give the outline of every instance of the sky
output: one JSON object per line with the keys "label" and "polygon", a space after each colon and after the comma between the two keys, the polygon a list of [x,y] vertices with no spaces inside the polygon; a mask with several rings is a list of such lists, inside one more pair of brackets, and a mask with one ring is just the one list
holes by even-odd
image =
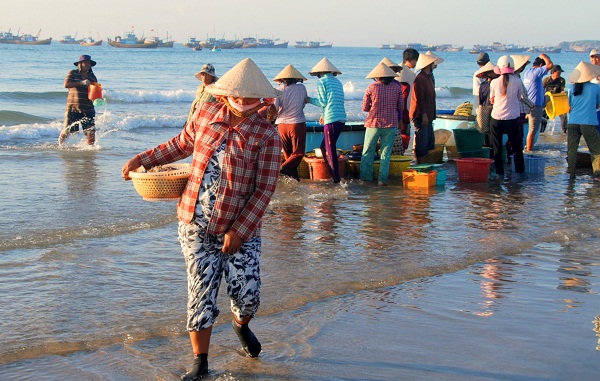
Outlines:
{"label": "sky", "polygon": [[[4,6],[0,15],[0,31],[8,31],[35,34],[41,29],[40,38],[52,37],[56,41],[65,36],[112,38],[133,30],[139,37],[155,35],[165,39],[167,34],[178,42],[184,43],[191,37],[202,39],[209,37],[232,39],[247,37],[277,38],[291,42],[314,40],[330,42],[335,46],[378,47],[383,44],[418,42],[425,44],[444,44],[461,45],[468,49],[475,44],[490,44],[495,41],[530,46],[553,46],[563,41],[600,40],[597,16],[600,12],[600,0],[548,0],[536,2],[528,0],[428,0],[424,1],[386,0],[271,0],[252,1],[216,0],[211,1],[167,0],[18,0]],[[584,10],[575,17],[575,9]]]}

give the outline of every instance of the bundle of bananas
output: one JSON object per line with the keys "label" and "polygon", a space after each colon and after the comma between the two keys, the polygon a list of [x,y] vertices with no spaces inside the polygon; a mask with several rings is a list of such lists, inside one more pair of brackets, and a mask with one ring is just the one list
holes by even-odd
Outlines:
{"label": "bundle of bananas", "polygon": [[452,115],[468,116],[472,115],[473,106],[470,102],[466,101],[458,106],[455,110],[454,114]]}

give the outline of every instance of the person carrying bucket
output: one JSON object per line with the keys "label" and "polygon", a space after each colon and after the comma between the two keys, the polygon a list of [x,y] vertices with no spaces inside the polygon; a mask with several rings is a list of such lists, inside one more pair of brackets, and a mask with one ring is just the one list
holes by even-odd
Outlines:
{"label": "person carrying bucket", "polygon": [[74,133],[80,129],[87,135],[87,144],[92,145],[95,143],[95,109],[92,97],[88,96],[88,88],[90,85],[99,86],[96,76],[91,68],[96,65],[96,61],[92,60],[90,55],[80,55],[79,60],[73,63],[78,68],[69,71],[64,82],[64,87],[68,89],[67,104],[65,116],[64,127],[59,137],[59,144],[63,143],[70,133]]}

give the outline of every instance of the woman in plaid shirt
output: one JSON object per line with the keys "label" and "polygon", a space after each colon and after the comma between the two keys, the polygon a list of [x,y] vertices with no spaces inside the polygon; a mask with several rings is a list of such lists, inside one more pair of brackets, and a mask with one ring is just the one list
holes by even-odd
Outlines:
{"label": "woman in plaid shirt", "polygon": [[208,354],[212,327],[219,313],[216,302],[221,278],[225,277],[233,315],[232,326],[242,344],[242,348],[248,357],[258,357],[262,346],[248,326],[260,303],[260,257],[261,247],[260,230],[262,217],[275,190],[280,168],[282,147],[277,129],[256,112],[265,105],[260,98],[273,98],[280,95],[252,60],[246,58],[235,66],[216,82],[206,88],[219,102],[206,102],[195,112],[191,122],[186,124],[180,134],[159,146],[136,155],[123,166],[122,175],[125,180],[129,180],[129,172],[142,166],[147,169],[159,165],[171,163],[192,156],[192,172],[178,205],[179,237],[188,272],[188,313],[187,326],[195,358],[192,369],[184,376],[184,380],[198,380],[208,373]]}
{"label": "woman in plaid shirt", "polygon": [[361,180],[368,181],[373,181],[373,163],[377,148],[377,141],[381,140],[380,150],[381,154],[378,181],[378,185],[384,185],[388,182],[390,159],[395,136],[398,131],[398,117],[403,111],[403,101],[402,90],[399,82],[393,79],[398,75],[389,67],[381,61],[366,78],[372,78],[377,81],[367,87],[363,100],[362,109],[368,113],[365,122],[365,134],[363,150],[361,158],[360,173]]}

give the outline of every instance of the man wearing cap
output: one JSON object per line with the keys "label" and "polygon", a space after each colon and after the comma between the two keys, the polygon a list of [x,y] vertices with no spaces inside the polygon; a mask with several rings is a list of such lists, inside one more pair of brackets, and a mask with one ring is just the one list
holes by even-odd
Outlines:
{"label": "man wearing cap", "polygon": [[203,65],[200,71],[195,74],[196,78],[202,82],[197,89],[195,98],[191,105],[190,110],[187,121],[188,122],[191,120],[195,110],[199,108],[204,102],[214,102],[215,100],[212,94],[206,91],[206,87],[216,81],[218,78],[215,73],[215,69],[213,65],[209,63]]}
{"label": "man wearing cap", "polygon": [[534,147],[535,137],[541,127],[543,112],[545,105],[544,88],[543,90],[542,79],[549,71],[553,67],[553,63],[547,55],[542,53],[540,56],[535,59],[531,67],[523,73],[523,83],[527,89],[528,97],[534,104],[534,106],[530,111],[528,116],[529,122],[529,128],[526,141],[526,148],[528,151],[532,151]]}
{"label": "man wearing cap", "polygon": [[[545,77],[543,80],[544,94],[548,92],[553,94],[557,94],[565,92],[565,87],[566,83],[564,78],[560,75],[563,71],[560,65],[554,65],[550,72],[550,76]],[[562,131],[566,134],[567,122],[567,114],[562,114],[564,115],[559,115],[561,122]],[[541,132],[545,132],[547,124],[547,114],[542,121]]]}
{"label": "man wearing cap", "polygon": [[[475,114],[479,103],[479,90],[481,83],[486,82],[488,77],[484,73],[480,73],[479,70],[473,75],[473,94],[474,98],[473,107],[473,114]],[[489,56],[487,52],[480,52],[477,57],[477,63],[480,69],[481,68],[486,65],[490,61]]]}
{"label": "man wearing cap", "polygon": [[[597,49],[592,49],[590,52],[590,60],[591,64],[598,66],[600,66],[600,51]],[[597,128],[600,133],[600,110],[597,110],[598,124]],[[600,76],[597,77],[590,81],[596,84],[600,84]]]}
{"label": "man wearing cap", "polygon": [[86,134],[88,146],[95,144],[95,111],[93,101],[88,98],[88,86],[92,83],[96,83],[97,79],[91,68],[96,65],[96,61],[92,60],[90,55],[81,55],[78,61],[73,63],[77,68],[68,72],[64,82],[64,87],[68,89],[67,104],[63,130],[60,134],[58,142],[62,144],[69,134],[78,131],[80,128]]}
{"label": "man wearing cap", "polygon": [[142,166],[146,169],[192,157],[191,174],[177,206],[179,239],[186,264],[188,280],[187,326],[194,355],[194,365],[182,379],[186,381],[199,380],[208,373],[208,357],[212,328],[219,314],[217,299],[221,277],[225,278],[233,315],[232,326],[242,345],[242,349],[248,357],[258,357],[262,347],[248,324],[257,312],[260,302],[260,263],[261,243],[260,232],[262,218],[276,187],[279,175],[282,145],[277,130],[257,112],[266,105],[261,99],[274,98],[280,95],[252,60],[246,58],[232,68],[217,81],[206,88],[219,102],[205,102],[178,135],[154,148],[137,154],[122,167],[122,178],[129,180],[129,172]]}

